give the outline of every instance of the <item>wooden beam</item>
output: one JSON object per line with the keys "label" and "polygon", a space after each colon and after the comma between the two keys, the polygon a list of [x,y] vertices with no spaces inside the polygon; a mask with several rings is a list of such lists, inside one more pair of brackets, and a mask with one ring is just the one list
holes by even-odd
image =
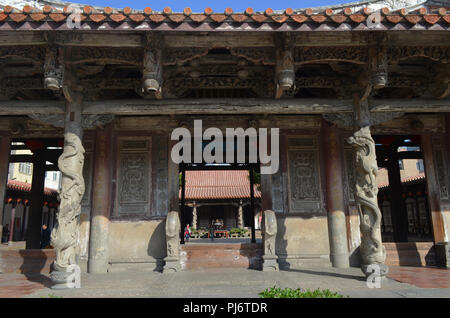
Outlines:
{"label": "wooden beam", "polygon": [[373,99],[369,100],[370,110],[373,112],[417,112],[421,113],[426,112],[450,112],[450,99],[445,99],[441,100],[435,99],[421,99],[417,98],[415,99],[389,99],[375,100]]}
{"label": "wooden beam", "polygon": [[92,102],[85,102],[83,114],[103,114],[110,113],[118,115],[164,115],[187,114],[300,114],[304,113],[317,114],[331,112],[351,112],[351,101],[331,99],[293,99],[287,100],[259,99],[253,98],[243,99],[169,99],[158,101],[136,100],[119,100]]}
{"label": "wooden beam", "polygon": [[9,101],[0,101],[0,115],[29,115],[30,113],[55,114],[64,114],[65,105],[65,101],[43,100],[36,100],[24,101],[13,100]]}
{"label": "wooden beam", "polygon": [[[283,99],[279,100],[254,98],[233,98],[231,99],[176,99],[154,100],[135,99],[129,100],[110,100],[86,102],[83,105],[83,114],[105,114],[128,115],[166,115],[189,114],[297,114],[352,113],[352,101],[346,100],[312,98],[298,99]],[[371,112],[450,112],[450,99],[439,100],[435,99],[383,99],[383,100],[369,100]],[[0,101],[0,115],[27,115],[31,113],[46,114],[64,114],[65,103],[63,101],[47,100],[15,101]]]}

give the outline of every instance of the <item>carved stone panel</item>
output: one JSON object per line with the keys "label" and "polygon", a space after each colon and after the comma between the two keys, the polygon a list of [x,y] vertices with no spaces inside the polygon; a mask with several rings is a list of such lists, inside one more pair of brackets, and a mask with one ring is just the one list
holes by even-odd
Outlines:
{"label": "carved stone panel", "polygon": [[154,212],[151,214],[154,216],[166,216],[168,212],[168,142],[167,138],[156,138],[153,143],[153,151],[156,153],[155,158],[155,189],[153,197]]}
{"label": "carved stone panel", "polygon": [[447,159],[444,151],[443,150],[443,146],[439,137],[432,138],[433,146],[433,155],[435,163],[435,171],[438,183],[439,189],[440,198],[444,200],[449,199],[448,172],[447,165]]}
{"label": "carved stone panel", "polygon": [[345,164],[344,169],[344,173],[345,177],[344,178],[344,194],[347,198],[349,202],[354,203],[355,203],[355,191],[354,186],[355,182],[355,178],[354,155],[354,150],[348,147],[344,147],[344,160]]}
{"label": "carved stone panel", "polygon": [[320,178],[319,157],[319,151],[316,139],[312,137],[306,138],[289,138],[288,159],[289,187],[289,208],[290,212],[319,212],[322,208],[322,204]]}
{"label": "carved stone panel", "polygon": [[283,213],[284,211],[284,203],[283,205],[284,193],[283,182],[282,173],[281,166],[277,173],[271,175],[272,181],[272,208],[275,213]]}
{"label": "carved stone panel", "polygon": [[150,151],[151,147],[149,139],[140,139],[136,138],[130,139],[119,139],[119,145],[117,181],[116,215],[121,216],[133,215],[144,216],[148,216],[150,212],[150,192],[151,188],[150,177],[150,168],[151,170],[150,160],[151,156]]}

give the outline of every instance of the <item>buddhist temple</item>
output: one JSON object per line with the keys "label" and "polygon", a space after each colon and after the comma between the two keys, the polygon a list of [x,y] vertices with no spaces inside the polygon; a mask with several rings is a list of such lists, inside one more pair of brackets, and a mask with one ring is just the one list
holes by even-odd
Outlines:
{"label": "buddhist temple", "polygon": [[[208,7],[201,11],[145,8],[137,11],[124,2],[124,8],[99,7],[50,1],[0,1],[0,112],[0,196],[8,200],[8,168],[11,163],[33,163],[33,172],[25,239],[25,250],[39,249],[44,199],[44,178],[47,171],[61,172],[61,186],[51,241],[53,257],[46,267],[55,286],[65,287],[73,264],[92,274],[132,268],[170,272],[181,272],[191,260],[184,255],[183,228],[192,222],[194,205],[212,199],[184,190],[194,179],[191,172],[222,171],[213,177],[226,188],[234,171],[247,171],[250,192],[236,196],[227,213],[223,196],[213,198],[232,227],[241,201],[250,235],[244,249],[258,271],[281,270],[306,266],[359,267],[364,273],[375,264],[385,276],[390,265],[404,264],[448,266],[450,233],[450,35],[450,4],[439,0],[369,0],[325,7],[234,11],[232,7],[218,13]],[[420,181],[407,180],[401,171],[407,160],[416,160]],[[261,242],[255,239],[257,214],[261,213]],[[199,205],[196,212],[198,223],[206,212]],[[236,174],[233,180],[244,180],[247,176]],[[27,150],[31,154],[17,154],[14,150]],[[0,205],[0,219],[7,213]],[[198,181],[208,182],[204,174]]]}

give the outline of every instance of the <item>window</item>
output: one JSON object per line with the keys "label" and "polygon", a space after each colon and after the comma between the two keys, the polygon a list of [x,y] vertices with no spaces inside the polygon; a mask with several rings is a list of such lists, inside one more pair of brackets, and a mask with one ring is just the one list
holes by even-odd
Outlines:
{"label": "window", "polygon": [[424,164],[422,159],[421,159],[417,161],[416,164],[417,169],[420,173],[424,172]]}
{"label": "window", "polygon": [[19,172],[24,174],[31,175],[32,172],[31,163],[19,163]]}

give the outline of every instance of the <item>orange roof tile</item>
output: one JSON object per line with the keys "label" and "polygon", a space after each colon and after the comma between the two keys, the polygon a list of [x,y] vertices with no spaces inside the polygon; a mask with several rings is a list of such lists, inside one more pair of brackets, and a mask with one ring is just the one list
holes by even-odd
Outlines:
{"label": "orange roof tile", "polygon": [[[186,171],[185,198],[189,200],[214,199],[241,199],[250,198],[250,184],[248,171],[242,170],[222,171],[224,170],[209,170],[205,171]],[[254,194],[255,198],[260,198],[261,194],[255,185],[254,190]],[[181,189],[180,191],[180,198],[181,196]]]}
{"label": "orange roof tile", "polygon": [[[420,173],[418,174],[413,176],[409,176],[401,179],[402,184],[403,183],[406,183],[416,181],[425,179],[425,173]],[[387,183],[382,183],[378,185],[378,188],[385,188],[389,186],[389,182],[385,182]]]}
{"label": "orange roof tile", "polygon": [[[313,9],[295,10],[291,8],[275,11],[269,8],[264,11],[256,11],[250,7],[243,12],[235,12],[229,7],[223,12],[215,12],[209,7],[200,13],[193,13],[190,8],[186,8],[181,12],[173,12],[170,7],[165,7],[162,12],[157,12],[148,7],[143,10],[134,10],[128,6],[122,9],[112,9],[111,7],[97,8],[90,6],[84,6],[81,11],[82,20],[88,23],[100,24],[113,22],[120,23],[131,22],[135,24],[131,29],[139,26],[138,24],[149,22],[160,23],[168,22],[177,24],[194,22],[199,23],[253,23],[252,27],[257,28],[258,24],[275,22],[279,24],[291,23],[295,25],[306,24],[306,30],[315,30],[319,24],[327,24],[331,29],[343,23],[347,23],[352,27],[360,30],[373,11],[367,7],[363,8],[357,12],[348,7],[341,11],[336,11],[331,8],[326,8],[317,13]],[[387,8],[381,9],[382,19],[381,23],[387,31],[397,24],[401,24],[406,29],[413,27],[418,23],[422,23],[425,27],[438,24],[446,30],[449,26],[449,15],[446,7],[426,8],[422,7],[418,10],[409,11],[405,9],[391,11]],[[70,17],[66,7],[63,11],[46,4],[41,10],[26,5],[21,9],[17,9],[6,5],[0,13],[6,17],[1,21],[20,24],[28,22],[53,22],[62,23]],[[110,28],[118,27],[117,25]]]}
{"label": "orange roof tile", "polygon": [[[28,183],[15,180],[8,180],[7,186],[7,190],[30,192],[31,192],[31,189],[32,185]],[[58,194],[57,190],[51,188],[45,187],[44,190],[44,194],[49,196]]]}

